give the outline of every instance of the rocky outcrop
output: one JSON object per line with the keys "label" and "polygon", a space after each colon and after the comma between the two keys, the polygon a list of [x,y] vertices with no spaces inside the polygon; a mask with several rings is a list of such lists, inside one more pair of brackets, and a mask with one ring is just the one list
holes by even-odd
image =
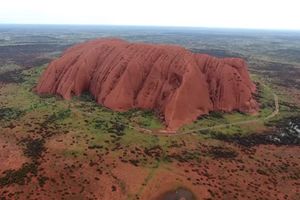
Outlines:
{"label": "rocky outcrop", "polygon": [[166,128],[174,131],[184,124],[194,121],[198,116],[207,114],[211,111],[222,111],[226,112],[237,110],[242,112],[253,113],[258,110],[258,105],[253,97],[256,87],[251,81],[244,60],[237,58],[217,58],[204,54],[195,54],[182,47],[170,45],[163,45],[139,43],[131,43],[117,39],[99,39],[76,45],[65,51],[61,57],[51,62],[39,81],[36,90],[40,94],[48,93],[61,95],[64,99],[69,99],[74,95],[79,95],[88,90],[98,103],[114,110],[125,111],[134,108],[151,109],[163,116]]}

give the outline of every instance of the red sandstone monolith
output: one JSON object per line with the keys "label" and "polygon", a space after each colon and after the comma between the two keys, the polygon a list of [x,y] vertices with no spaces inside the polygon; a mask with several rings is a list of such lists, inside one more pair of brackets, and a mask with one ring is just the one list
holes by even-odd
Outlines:
{"label": "red sandstone monolith", "polygon": [[254,114],[258,109],[258,104],[253,97],[256,88],[250,79],[246,63],[240,58],[218,58],[203,54],[193,53],[182,47],[171,45],[132,43],[117,39],[98,39],[73,46],[65,51],[61,57],[51,62],[39,80],[36,90],[38,94],[57,94],[68,100],[74,95],[78,96],[88,90],[99,104],[118,111],[124,111],[135,108],[151,109],[162,115],[167,129],[176,130],[181,126],[197,119],[197,117],[213,111],[229,112],[235,110]]}

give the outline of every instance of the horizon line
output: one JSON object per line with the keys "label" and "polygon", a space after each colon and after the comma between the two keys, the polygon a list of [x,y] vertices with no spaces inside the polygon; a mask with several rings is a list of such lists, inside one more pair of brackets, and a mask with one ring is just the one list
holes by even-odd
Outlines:
{"label": "horizon line", "polygon": [[24,26],[28,25],[43,26],[98,26],[123,27],[135,27],[156,28],[169,28],[190,29],[218,29],[239,30],[245,30],[266,31],[285,31],[296,32],[300,32],[300,29],[274,28],[267,28],[241,27],[223,27],[213,26],[209,27],[205,26],[186,26],[178,25],[180,26],[166,25],[142,25],[136,24],[138,25],[130,24],[80,24],[68,23],[64,24],[56,23],[0,23],[0,26],[5,25],[15,25]]}

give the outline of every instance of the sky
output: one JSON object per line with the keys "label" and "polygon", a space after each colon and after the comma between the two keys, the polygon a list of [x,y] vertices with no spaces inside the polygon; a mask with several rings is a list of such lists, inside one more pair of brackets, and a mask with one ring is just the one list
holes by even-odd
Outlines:
{"label": "sky", "polygon": [[121,25],[167,26],[207,27],[233,28],[279,29],[289,29],[300,30],[300,0],[82,0],[0,0],[0,24],[78,24]]}

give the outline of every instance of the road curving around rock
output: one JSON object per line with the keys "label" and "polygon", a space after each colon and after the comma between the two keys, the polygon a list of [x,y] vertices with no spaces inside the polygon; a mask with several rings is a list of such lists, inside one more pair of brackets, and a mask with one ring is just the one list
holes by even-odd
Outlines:
{"label": "road curving around rock", "polygon": [[140,127],[133,126],[122,124],[129,128],[134,129],[143,133],[148,134],[160,136],[175,136],[191,134],[197,134],[197,132],[202,131],[216,129],[221,128],[225,128],[229,126],[237,125],[241,125],[255,123],[263,121],[266,121],[276,116],[279,112],[279,101],[278,97],[274,92],[273,95],[275,108],[271,114],[265,117],[258,118],[249,120],[245,120],[231,123],[223,124],[207,127],[203,127],[201,128],[184,131],[178,131],[174,132],[166,130],[152,131],[152,130]]}

